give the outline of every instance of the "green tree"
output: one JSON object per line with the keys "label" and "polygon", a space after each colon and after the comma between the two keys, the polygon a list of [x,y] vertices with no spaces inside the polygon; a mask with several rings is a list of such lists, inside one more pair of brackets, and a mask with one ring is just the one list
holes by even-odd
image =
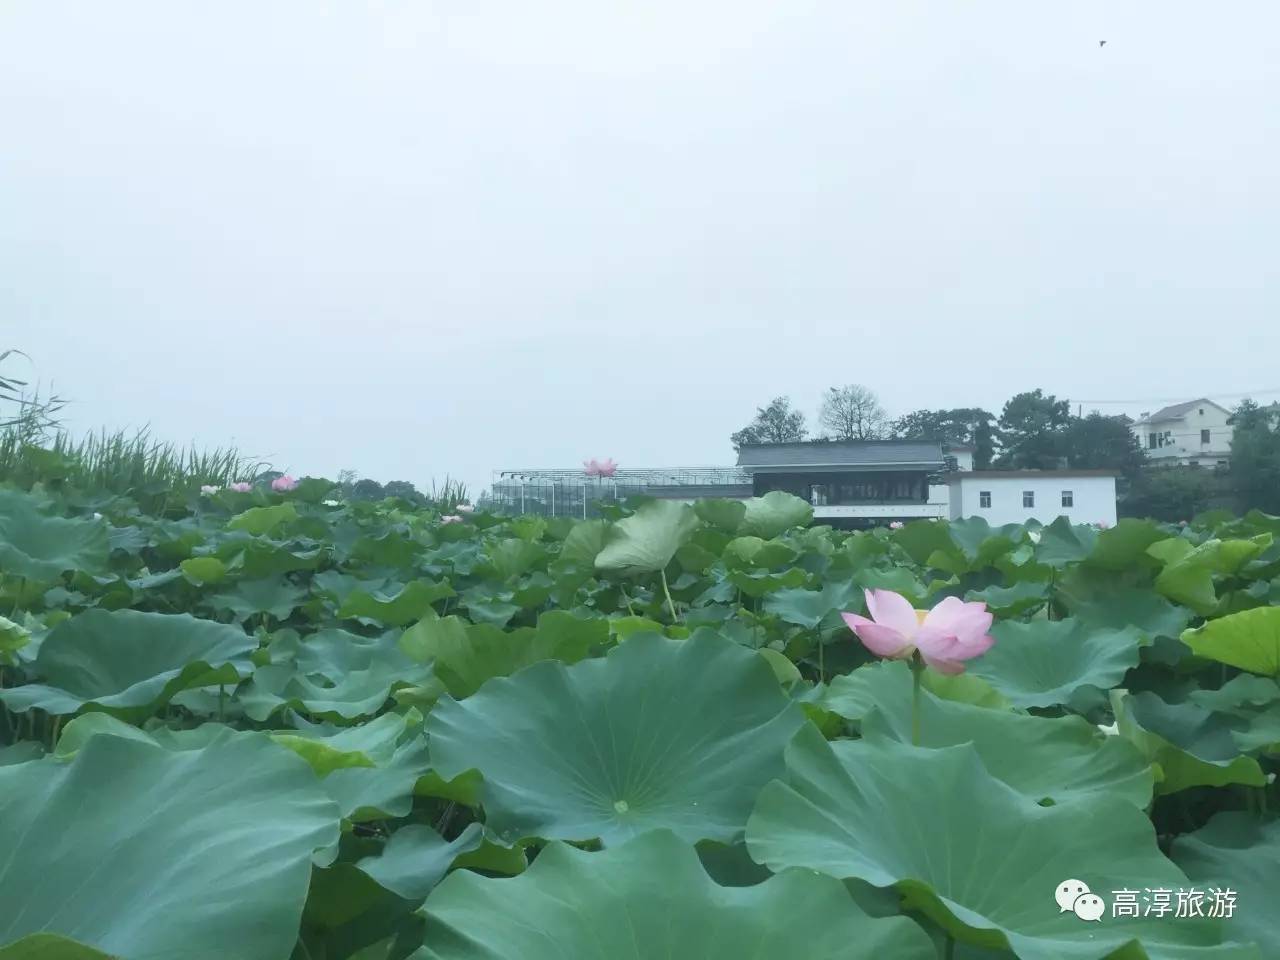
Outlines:
{"label": "green tree", "polygon": [[365,477],[355,482],[352,488],[351,497],[358,500],[381,500],[384,496],[384,488],[380,482]]}
{"label": "green tree", "polygon": [[824,397],[818,421],[832,440],[865,440],[882,438],[887,433],[888,425],[887,416],[875,393],[866,387],[858,384],[851,384],[841,387],[831,387]]}
{"label": "green tree", "polygon": [[1123,516],[1148,517],[1169,522],[1189,520],[1196,515],[1219,504],[1228,492],[1221,478],[1212,471],[1194,467],[1151,467],[1141,471],[1118,506]]}
{"label": "green tree", "polygon": [[920,409],[898,418],[892,425],[892,434],[903,439],[924,438],[938,440],[947,446],[966,445],[974,449],[974,468],[980,470],[990,468],[994,453],[994,414],[980,408],[953,408],[936,410]]}
{"label": "green tree", "polygon": [[1262,407],[1250,399],[1244,399],[1235,410],[1230,421],[1234,428],[1232,441],[1229,474],[1237,505],[1243,511],[1255,508],[1271,514],[1280,513],[1280,410],[1276,406]]}
{"label": "green tree", "polygon": [[1083,418],[1072,417],[1065,429],[1064,448],[1069,467],[1077,469],[1114,469],[1126,478],[1134,478],[1146,463],[1146,455],[1137,438],[1123,420],[1095,412]]}
{"label": "green tree", "polygon": [[766,407],[758,408],[755,418],[744,428],[732,434],[730,438],[735,448],[752,443],[777,443],[803,441],[807,431],[803,412],[793,409],[789,397],[776,397]]}
{"label": "green tree", "polygon": [[388,481],[383,488],[383,496],[388,497],[397,497],[415,504],[421,502],[422,496],[411,481]]}
{"label": "green tree", "polygon": [[1068,402],[1046,394],[1039,388],[1014,396],[1003,406],[996,433],[1002,452],[996,462],[997,466],[1013,469],[1053,469],[1059,467],[1066,454],[1066,435],[1071,419]]}

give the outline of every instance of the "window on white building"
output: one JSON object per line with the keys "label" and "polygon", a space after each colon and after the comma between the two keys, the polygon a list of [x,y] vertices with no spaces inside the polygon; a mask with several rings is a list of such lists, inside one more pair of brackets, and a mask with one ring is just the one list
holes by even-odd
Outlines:
{"label": "window on white building", "polygon": [[1148,444],[1150,449],[1155,449],[1158,444],[1158,434],[1154,433],[1150,433],[1148,437]]}
{"label": "window on white building", "polygon": [[1027,508],[1033,508],[1035,505],[1035,496],[1034,491],[1023,491],[1022,499],[1023,501],[1023,506]]}
{"label": "window on white building", "polygon": [[1200,429],[1200,441],[1202,445],[1210,443],[1210,429]]}
{"label": "window on white building", "polygon": [[979,504],[980,508],[990,508],[992,503],[991,492],[989,491],[979,491]]}
{"label": "window on white building", "polygon": [[1203,407],[1198,409],[1198,414],[1202,416],[1204,415],[1204,411]]}
{"label": "window on white building", "polygon": [[1073,507],[1074,502],[1073,499],[1073,491],[1069,490],[1063,490],[1061,493],[1061,507]]}

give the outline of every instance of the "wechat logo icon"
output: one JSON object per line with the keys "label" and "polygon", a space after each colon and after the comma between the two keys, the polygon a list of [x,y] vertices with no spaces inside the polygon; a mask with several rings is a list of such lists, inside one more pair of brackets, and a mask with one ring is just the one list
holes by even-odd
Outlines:
{"label": "wechat logo icon", "polygon": [[1072,912],[1080,919],[1087,922],[1099,922],[1106,911],[1106,905],[1101,897],[1091,892],[1087,884],[1076,879],[1068,879],[1059,884],[1056,888],[1054,896],[1061,912]]}

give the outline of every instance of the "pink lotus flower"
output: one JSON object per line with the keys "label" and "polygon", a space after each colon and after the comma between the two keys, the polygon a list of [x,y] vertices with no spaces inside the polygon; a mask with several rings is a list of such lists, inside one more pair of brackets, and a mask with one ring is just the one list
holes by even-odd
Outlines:
{"label": "pink lotus flower", "polygon": [[893,521],[889,523],[889,529],[894,530],[901,529],[904,527],[904,523],[901,521]]}
{"label": "pink lotus flower", "polygon": [[202,485],[200,488],[201,495],[208,496],[212,496],[219,492],[221,486],[213,485]]}
{"label": "pink lotus flower", "polygon": [[230,483],[228,489],[235,492],[244,493],[252,492],[252,484],[244,481]]}
{"label": "pink lotus flower", "polygon": [[463,517],[455,514],[456,515],[445,515],[441,516],[440,521],[443,524],[458,523],[463,521]]}
{"label": "pink lotus flower", "polygon": [[879,656],[897,659],[909,659],[918,651],[925,663],[944,674],[958,674],[964,671],[964,662],[979,656],[991,647],[995,639],[987,633],[994,619],[983,602],[965,602],[953,597],[946,597],[930,611],[915,610],[906,598],[892,591],[876,589],[865,591],[867,609],[872,618],[849,613],[842,614],[845,621],[869,650]]}
{"label": "pink lotus flower", "polygon": [[286,492],[294,490],[298,485],[298,481],[294,478],[288,475],[285,475],[275,478],[271,483],[272,490],[278,492]]}

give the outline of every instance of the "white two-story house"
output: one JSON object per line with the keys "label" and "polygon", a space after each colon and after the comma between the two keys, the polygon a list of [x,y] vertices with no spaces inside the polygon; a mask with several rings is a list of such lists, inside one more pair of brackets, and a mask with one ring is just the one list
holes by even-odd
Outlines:
{"label": "white two-story house", "polygon": [[1145,413],[1129,427],[1154,465],[1191,465],[1211,467],[1227,465],[1233,428],[1228,422],[1232,411],[1208,399],[1199,399],[1167,406],[1151,414]]}

